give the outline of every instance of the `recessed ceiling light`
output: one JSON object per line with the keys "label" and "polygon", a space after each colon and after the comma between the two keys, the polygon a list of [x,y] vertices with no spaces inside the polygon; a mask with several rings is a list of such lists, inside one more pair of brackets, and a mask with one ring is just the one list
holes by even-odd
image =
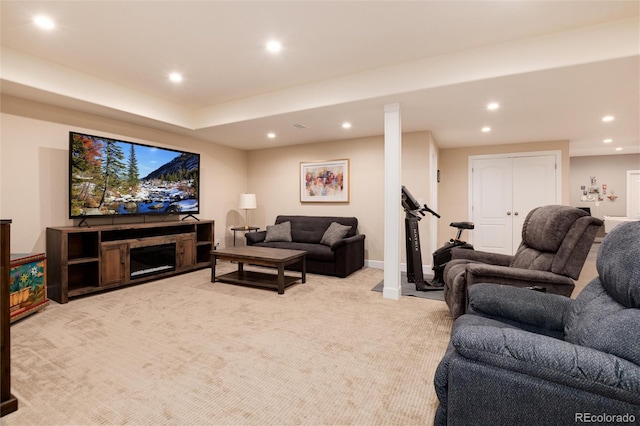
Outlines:
{"label": "recessed ceiling light", "polygon": [[178,83],[184,80],[181,74],[176,72],[174,72],[169,75],[169,79],[173,82]]}
{"label": "recessed ceiling light", "polygon": [[271,139],[274,139],[276,136],[276,134],[272,132],[271,132],[267,134],[267,137]]}
{"label": "recessed ceiling light", "polygon": [[34,23],[39,27],[46,30],[51,30],[55,28],[55,24],[53,20],[50,18],[46,16],[42,15],[37,15],[33,20]]}
{"label": "recessed ceiling light", "polygon": [[500,106],[499,103],[495,102],[490,102],[492,103],[487,104],[487,109],[490,110],[495,110],[499,109]]}
{"label": "recessed ceiling light", "polygon": [[614,120],[614,117],[610,115],[606,116],[605,115],[602,119],[603,122],[610,122]]}
{"label": "recessed ceiling light", "polygon": [[621,147],[616,147],[615,150],[617,151],[621,151],[624,149]]}
{"label": "recessed ceiling light", "polygon": [[266,47],[269,52],[276,53],[281,51],[282,49],[282,45],[279,41],[275,40],[270,40],[266,45]]}
{"label": "recessed ceiling light", "polygon": [[351,128],[352,126],[350,122],[345,122],[342,124],[342,128],[347,129]]}
{"label": "recessed ceiling light", "polygon": [[485,133],[487,133],[491,131],[491,127],[486,126],[482,128],[481,131]]}
{"label": "recessed ceiling light", "polygon": [[603,142],[606,143],[611,143],[612,141],[612,139],[608,138],[609,139],[604,139]]}

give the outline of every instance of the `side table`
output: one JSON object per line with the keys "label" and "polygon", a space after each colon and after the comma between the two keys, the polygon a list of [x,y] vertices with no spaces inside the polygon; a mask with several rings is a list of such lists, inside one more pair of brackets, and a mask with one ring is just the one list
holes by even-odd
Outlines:
{"label": "side table", "polygon": [[261,228],[257,227],[254,227],[250,226],[248,227],[235,227],[230,229],[233,231],[233,245],[236,246],[236,232],[256,232]]}

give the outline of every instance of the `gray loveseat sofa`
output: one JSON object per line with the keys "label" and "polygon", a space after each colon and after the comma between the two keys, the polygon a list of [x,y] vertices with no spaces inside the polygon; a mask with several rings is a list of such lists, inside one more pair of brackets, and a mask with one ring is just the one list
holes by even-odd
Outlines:
{"label": "gray loveseat sofa", "polygon": [[[339,277],[343,278],[360,269],[364,266],[364,245],[365,235],[357,233],[358,219],[353,217],[313,216],[286,216],[282,215],[276,217],[275,226],[268,226],[267,231],[253,232],[245,234],[247,245],[299,250],[306,250],[306,272]],[[331,226],[333,232],[327,232]],[[293,270],[299,265],[292,265]],[[291,226],[284,226],[288,222]]]}
{"label": "gray loveseat sofa", "polygon": [[480,283],[469,288],[469,312],[455,320],[449,346],[435,374],[435,389],[440,402],[434,425],[512,425],[639,424],[640,415],[640,220],[619,225],[606,236],[599,250],[596,263],[598,274],[575,299],[508,286]]}

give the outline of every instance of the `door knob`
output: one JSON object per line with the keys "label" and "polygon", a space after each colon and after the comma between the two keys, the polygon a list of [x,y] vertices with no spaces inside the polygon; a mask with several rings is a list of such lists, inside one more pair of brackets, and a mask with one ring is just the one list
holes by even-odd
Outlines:
{"label": "door knob", "polygon": [[516,212],[514,214],[515,216],[519,216],[517,215],[520,213]]}
{"label": "door knob", "polygon": [[510,210],[509,212],[508,210],[507,215],[510,216],[511,214]]}

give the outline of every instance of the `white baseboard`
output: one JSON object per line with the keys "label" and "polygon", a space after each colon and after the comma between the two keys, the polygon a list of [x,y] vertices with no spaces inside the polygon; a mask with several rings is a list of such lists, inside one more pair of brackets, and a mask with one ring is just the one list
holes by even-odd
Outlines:
{"label": "white baseboard", "polygon": [[369,260],[365,260],[365,266],[376,269],[384,270],[384,262],[382,261]]}
{"label": "white baseboard", "polygon": [[[377,269],[384,270],[384,261],[370,260],[365,260],[365,266]],[[426,265],[422,264],[423,274],[427,275],[432,274],[432,269],[431,265]],[[407,272],[407,263],[401,263],[400,266],[401,272]]]}
{"label": "white baseboard", "polygon": [[383,289],[383,298],[388,299],[395,300],[399,300],[401,295],[401,289],[395,289],[386,287],[384,288]]}

